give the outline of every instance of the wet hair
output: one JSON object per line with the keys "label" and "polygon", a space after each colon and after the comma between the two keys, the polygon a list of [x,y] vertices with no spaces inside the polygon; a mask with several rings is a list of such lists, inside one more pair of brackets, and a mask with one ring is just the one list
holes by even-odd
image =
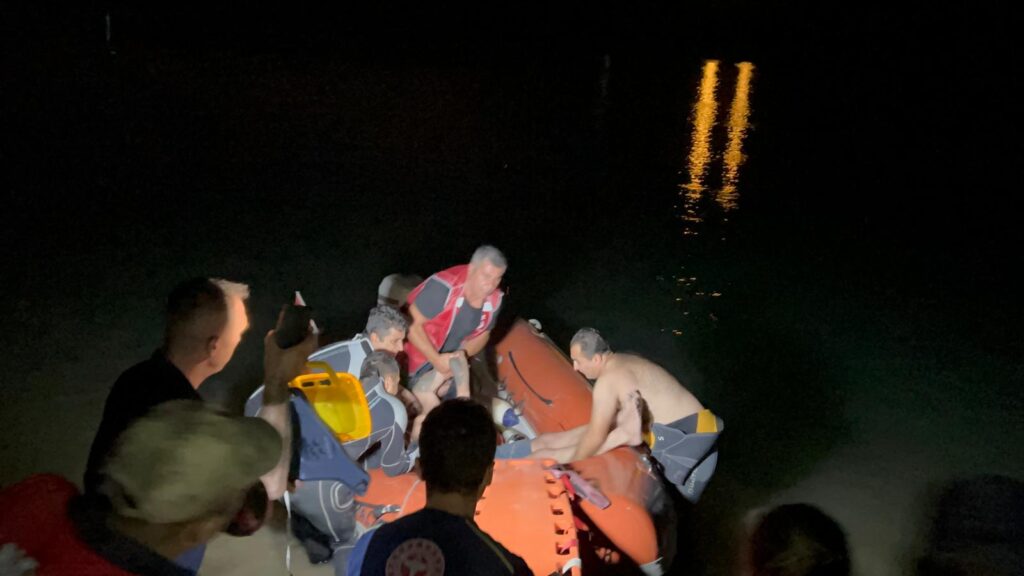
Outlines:
{"label": "wet hair", "polygon": [[507,261],[503,253],[495,247],[490,245],[482,245],[475,250],[470,261],[470,266],[475,266],[484,262],[488,261],[497,268],[507,268]]}
{"label": "wet hair", "polygon": [[806,504],[789,504],[776,507],[761,517],[750,537],[749,552],[753,576],[849,576],[851,567],[845,532],[834,520],[816,507]]}
{"label": "wet hair", "polygon": [[423,424],[419,442],[420,446],[420,474],[427,487],[428,492],[457,493],[464,495],[475,495],[493,464],[496,445],[496,429],[489,413],[483,406],[467,399],[452,399],[444,402],[429,412]]}
{"label": "wet hair", "polygon": [[379,339],[384,339],[393,328],[402,332],[406,332],[408,328],[408,321],[399,310],[393,307],[385,305],[378,305],[370,310],[368,317],[365,331],[367,335],[371,334],[376,334]]}
{"label": "wet hair", "polygon": [[604,354],[610,352],[611,349],[607,342],[597,330],[593,328],[586,327],[578,330],[571,340],[570,346],[579,345],[582,352],[587,359],[591,358],[596,354]]}
{"label": "wet hair", "polygon": [[168,296],[165,309],[165,344],[169,345],[178,341],[199,322],[211,317],[219,317],[221,325],[227,322],[228,298],[232,296],[237,297],[244,301],[249,298],[249,287],[244,284],[217,278],[198,277],[187,280],[177,285]]}
{"label": "wet hair", "polygon": [[365,358],[361,365],[359,377],[361,381],[371,378],[383,378],[390,375],[396,375],[400,373],[400,369],[397,360],[387,352],[382,350],[378,350],[371,353]]}

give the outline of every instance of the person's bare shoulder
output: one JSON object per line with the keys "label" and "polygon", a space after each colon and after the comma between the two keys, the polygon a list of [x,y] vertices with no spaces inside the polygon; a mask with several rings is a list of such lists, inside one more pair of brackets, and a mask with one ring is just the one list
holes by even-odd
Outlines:
{"label": "person's bare shoulder", "polygon": [[635,387],[635,378],[628,365],[618,365],[620,366],[606,370],[596,382],[595,386],[599,385],[607,388],[615,392],[617,396],[620,396],[628,390]]}

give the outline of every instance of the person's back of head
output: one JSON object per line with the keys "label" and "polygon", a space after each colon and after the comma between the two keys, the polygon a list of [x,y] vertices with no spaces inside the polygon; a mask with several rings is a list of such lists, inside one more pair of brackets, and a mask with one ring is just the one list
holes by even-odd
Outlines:
{"label": "person's back of head", "polygon": [[[164,345],[167,350],[188,353],[205,350],[213,340],[224,338],[232,341],[225,344],[232,344],[227,352],[233,353],[234,348],[248,324],[244,309],[244,301],[248,299],[249,289],[247,285],[220,279],[200,277],[187,280],[177,285],[167,297],[165,312],[165,328]],[[240,306],[241,318],[237,312]],[[225,336],[226,330],[232,334]],[[228,360],[232,354],[226,354]]]}
{"label": "person's back of head", "polygon": [[195,401],[182,400],[161,404],[131,425],[120,437],[103,470],[103,480],[99,490],[111,503],[113,513],[125,524],[152,536],[156,533],[166,545],[184,550],[206,541],[228,527],[234,517],[247,503],[247,497],[261,486],[260,477],[276,465],[282,449],[282,439],[271,425],[262,419],[229,416]]}
{"label": "person's back of head", "polygon": [[830,517],[817,508],[807,504],[789,504],[776,507],[760,517],[749,538],[748,553],[749,573],[753,576],[850,576],[851,566],[845,534],[841,527]]}
{"label": "person's back of head", "polygon": [[924,555],[918,560],[917,576],[999,576],[1024,573],[1024,482],[1006,476],[982,475],[952,482],[944,488],[936,503],[927,548]]}
{"label": "person's back of head", "polygon": [[363,361],[360,370],[359,380],[364,381],[375,378],[386,379],[390,377],[398,377],[400,374],[400,368],[397,361],[393,355],[381,350],[376,350],[368,355]]}
{"label": "person's back of head", "polygon": [[496,445],[496,430],[489,412],[482,406],[467,399],[456,399],[443,402],[429,413],[423,424],[419,440],[420,448],[420,476],[426,484],[428,493],[455,493],[468,497],[478,498],[491,479]]}

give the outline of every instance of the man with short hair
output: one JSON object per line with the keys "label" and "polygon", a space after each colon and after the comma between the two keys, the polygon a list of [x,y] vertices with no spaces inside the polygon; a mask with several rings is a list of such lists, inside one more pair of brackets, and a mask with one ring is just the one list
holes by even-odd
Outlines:
{"label": "man with short hair", "polygon": [[173,562],[185,552],[200,547],[233,524],[247,506],[250,494],[261,485],[261,477],[276,468],[283,455],[283,439],[271,425],[261,419],[226,416],[192,400],[165,402],[134,422],[120,435],[112,452],[104,460],[96,493],[81,494],[69,480],[50,474],[35,475],[0,492],[0,543],[14,543],[38,564],[38,574],[77,574],[190,576],[193,572]]}
{"label": "man with short hair", "polygon": [[[685,497],[696,500],[713,471],[717,456],[710,453],[715,449],[707,442],[685,443],[688,436],[705,433],[704,422],[709,422],[715,433],[721,430],[721,421],[704,408],[698,400],[677,380],[662,367],[637,355],[614,352],[599,332],[592,328],[582,328],[571,338],[570,355],[575,369],[588,379],[594,381],[591,419],[588,424],[563,432],[544,434],[536,438],[503,445],[496,454],[498,458],[551,458],[563,463],[581,460],[621,446],[640,446],[646,438],[652,449],[652,456],[662,465],[666,478],[676,484]],[[680,486],[705,458],[709,464],[701,469],[700,486]]]}
{"label": "man with short hair", "polygon": [[[130,368],[117,379],[107,398],[102,419],[90,451],[84,484],[86,493],[94,494],[102,483],[104,462],[121,433],[133,422],[158,405],[174,400],[203,401],[196,390],[206,379],[222,370],[232,357],[249,325],[245,304],[250,291],[246,285],[220,279],[194,278],[177,285],[167,298],[164,344],[149,359]],[[305,359],[315,346],[316,338],[310,334],[302,344],[284,351],[272,342],[272,330],[265,339],[264,362],[266,385],[259,416],[271,424],[286,441],[285,452],[277,466],[262,479],[270,499],[279,498],[287,489],[291,439],[291,423],[288,408],[287,382],[302,372]],[[178,560],[182,566],[197,571],[205,551],[201,545]]]}
{"label": "man with short hair", "polygon": [[423,411],[414,423],[411,435],[414,440],[418,437],[420,424],[427,414],[453,386],[449,380],[454,377],[454,392],[457,397],[466,398],[470,397],[468,359],[483,351],[501,307],[503,292],[498,288],[508,265],[504,256],[495,246],[483,245],[475,251],[468,265],[455,266],[434,274],[410,293],[408,300],[408,309],[412,318],[405,350],[408,360],[409,387],[423,406]]}
{"label": "man with short hair", "polygon": [[402,352],[408,328],[408,321],[400,311],[392,306],[378,305],[369,311],[364,331],[348,340],[333,343],[315,352],[310,359],[328,362],[338,372],[343,372],[358,376],[363,361],[372,351],[382,350],[395,357]]}
{"label": "man with short hair", "polygon": [[97,489],[100,479],[99,470],[119,435],[133,421],[158,404],[177,399],[202,400],[197,390],[206,379],[222,370],[230,360],[249,325],[245,302],[249,295],[249,286],[221,279],[193,278],[175,286],[166,301],[164,343],[150,358],[128,369],[118,378],[107,397],[101,422],[91,447],[84,482],[87,493]]}
{"label": "man with short hair", "polygon": [[427,501],[424,509],[377,528],[361,538],[350,559],[347,573],[351,576],[376,576],[419,573],[432,575],[497,574],[527,575],[533,573],[525,562],[481,530],[474,521],[476,506],[484,490],[491,482],[494,464],[493,455],[496,443],[496,430],[487,409],[467,399],[457,399],[443,402],[429,414],[422,428],[420,475],[426,485]]}

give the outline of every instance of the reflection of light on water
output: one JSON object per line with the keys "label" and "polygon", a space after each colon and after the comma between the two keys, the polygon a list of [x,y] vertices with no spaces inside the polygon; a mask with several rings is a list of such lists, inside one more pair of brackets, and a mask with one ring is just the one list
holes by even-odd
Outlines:
{"label": "reflection of light on water", "polygon": [[[690,182],[683,187],[690,191],[686,194],[689,205],[698,200],[704,187],[703,178],[711,157],[711,130],[714,125],[717,109],[716,93],[717,83],[718,61],[710,60],[703,65],[703,74],[699,89],[698,99],[694,106],[694,127],[689,158],[689,168]],[[696,214],[691,205],[687,208],[688,215],[696,218]]]}
{"label": "reflection of light on water", "polygon": [[752,73],[754,66],[748,62],[737,63],[738,73],[735,95],[732,101],[728,123],[728,144],[723,158],[724,162],[724,169],[723,186],[717,195],[716,199],[721,207],[727,211],[737,208],[737,189],[740,166],[743,162],[742,143],[747,131],[750,111],[749,102],[750,85]]}
{"label": "reflection of light on water", "polygon": [[[710,232],[723,241],[727,239],[717,233],[716,225],[729,222],[728,212],[738,209],[740,170],[744,162],[743,145],[750,128],[751,107],[750,103],[754,66],[751,62],[741,62],[735,65],[737,74],[727,122],[723,125],[725,141],[720,143],[722,164],[721,187],[715,190],[714,176],[708,177],[708,169],[715,155],[712,136],[718,111],[717,92],[719,80],[719,61],[707,59],[702,66],[702,75],[692,107],[691,121],[692,130],[688,162],[688,182],[679,185],[680,200],[673,207],[683,224],[682,235],[697,236],[702,232]],[[724,294],[718,287],[708,286],[706,281],[697,284],[697,278],[692,276],[673,276],[675,301],[687,321],[687,326],[719,322],[712,309]],[[677,336],[683,335],[684,327],[669,329]],[[716,217],[714,221],[706,221],[709,215]]]}

